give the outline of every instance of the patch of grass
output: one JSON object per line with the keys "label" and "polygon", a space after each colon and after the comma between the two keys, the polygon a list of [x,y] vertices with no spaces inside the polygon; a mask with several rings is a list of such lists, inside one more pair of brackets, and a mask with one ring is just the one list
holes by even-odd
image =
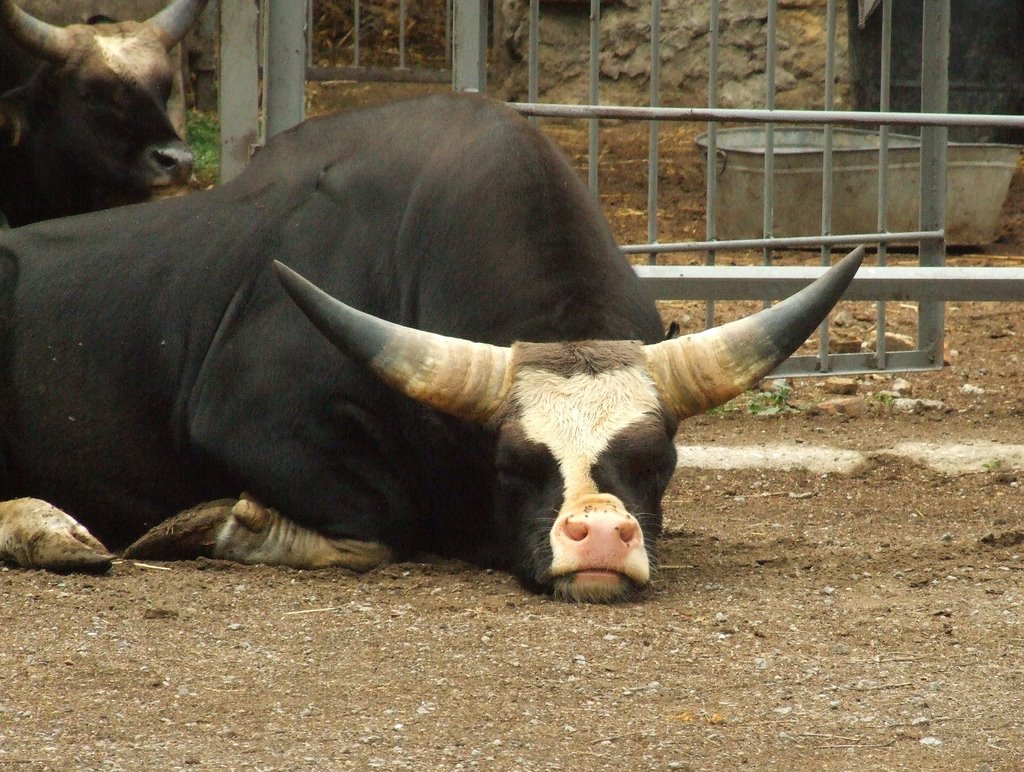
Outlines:
{"label": "patch of grass", "polygon": [[748,412],[755,415],[777,415],[784,412],[792,412],[796,410],[789,402],[789,398],[792,392],[792,388],[782,382],[777,382],[772,385],[771,391],[759,391],[754,394],[748,406]]}
{"label": "patch of grass", "polygon": [[789,402],[793,388],[782,381],[778,381],[772,384],[771,390],[762,391],[756,390],[742,394],[723,404],[705,411],[707,415],[718,415],[746,410],[747,413],[755,415],[776,415],[784,413],[799,412],[804,409]]}
{"label": "patch of grass", "polygon": [[737,402],[738,397],[721,405],[716,406],[705,411],[707,415],[720,415],[726,413],[730,413],[738,411],[740,408]]}
{"label": "patch of grass", "polygon": [[997,458],[992,458],[982,464],[982,468],[988,472],[992,473],[1000,471],[1004,468],[1004,463],[1003,459]]}
{"label": "patch of grass", "polygon": [[875,398],[880,405],[886,408],[890,409],[894,407],[897,398],[895,394],[884,392],[876,395]]}
{"label": "patch of grass", "polygon": [[220,132],[218,116],[213,113],[190,110],[187,117],[186,139],[192,150],[194,160],[193,175],[198,185],[204,187],[214,184],[218,179],[220,159]]}

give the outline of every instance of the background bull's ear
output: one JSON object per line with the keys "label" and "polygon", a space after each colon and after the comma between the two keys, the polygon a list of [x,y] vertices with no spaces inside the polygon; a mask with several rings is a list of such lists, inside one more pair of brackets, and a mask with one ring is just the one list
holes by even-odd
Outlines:
{"label": "background bull's ear", "polygon": [[15,146],[19,144],[27,127],[24,112],[20,100],[9,95],[0,99],[0,146]]}
{"label": "background bull's ear", "polygon": [[678,337],[681,329],[679,323],[673,320],[668,326],[663,340],[670,340]]}

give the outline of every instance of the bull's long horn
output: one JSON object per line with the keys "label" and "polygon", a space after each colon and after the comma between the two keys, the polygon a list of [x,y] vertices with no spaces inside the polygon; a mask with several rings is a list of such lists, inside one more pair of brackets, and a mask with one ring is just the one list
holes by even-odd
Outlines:
{"label": "bull's long horn", "polygon": [[389,322],[357,310],[333,298],[286,266],[276,261],[273,266],[288,293],[317,328],[336,346],[346,354],[370,367],[382,380],[418,401],[454,415],[480,423],[486,423],[504,403],[510,388],[510,349],[422,331]]}
{"label": "bull's long horn", "polygon": [[14,0],[0,0],[0,24],[19,45],[43,59],[57,63],[65,62],[70,55],[72,48],[71,35],[64,28],[47,23],[32,16],[15,4]]}
{"label": "bull's long horn", "polygon": [[171,49],[183,39],[206,5],[207,0],[176,0],[148,20],[147,24],[156,29],[161,36],[167,49]]}
{"label": "bull's long horn", "polygon": [[754,385],[797,349],[823,320],[844,292],[860,265],[864,255],[864,247],[858,247],[812,284],[785,300],[754,315],[695,334],[646,346],[648,366],[666,404],[680,420],[724,403]]}

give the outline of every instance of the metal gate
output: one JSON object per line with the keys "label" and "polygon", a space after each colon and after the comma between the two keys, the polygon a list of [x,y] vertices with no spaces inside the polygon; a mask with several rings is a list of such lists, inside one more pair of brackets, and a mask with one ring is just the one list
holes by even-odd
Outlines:
{"label": "metal gate", "polygon": [[[877,110],[837,110],[833,93],[840,0],[827,0],[824,40],[805,44],[824,46],[824,102],[819,109],[782,110],[775,107],[776,20],[779,0],[766,0],[764,105],[750,110],[719,107],[720,0],[702,0],[708,11],[708,103],[700,107],[663,107],[660,96],[662,0],[649,0],[649,101],[643,108],[600,104],[601,1],[589,0],[589,80],[587,104],[546,104],[538,102],[540,0],[528,0],[528,99],[511,105],[527,116],[579,119],[589,123],[589,183],[596,193],[600,149],[598,126],[601,119],[649,121],[647,242],[623,245],[624,252],[648,258],[635,269],[659,299],[696,299],[708,301],[708,320],[715,300],[746,299],[769,301],[792,293],[823,272],[835,253],[861,243],[875,246],[877,264],[862,268],[845,298],[875,301],[876,340],[873,352],[830,353],[828,325],[821,330],[817,355],[792,357],[775,375],[798,375],[932,369],[942,367],[945,300],[1024,301],[1024,268],[946,268],[946,193],[949,164],[948,127],[998,127],[1024,129],[1024,119],[1015,114],[949,113],[951,0],[921,0],[920,111],[892,110],[893,0],[848,0],[858,21],[879,24]],[[707,238],[700,242],[658,243],[659,125],[675,121],[706,122],[707,169],[716,170],[720,156],[721,122],[760,127],[763,143],[762,229],[756,238],[718,238],[716,226],[717,174],[707,173]],[[777,145],[792,127],[821,127],[821,222],[816,231],[783,237],[774,235]],[[837,130],[844,125],[872,130],[878,177],[875,229],[852,233],[836,232],[833,222]],[[454,0],[452,19],[452,82],[457,89],[486,91],[488,21],[486,0]],[[888,227],[889,158],[894,142],[893,129],[920,128],[917,228],[895,231]],[[887,301],[910,301],[918,303],[917,346],[911,351],[886,351],[886,305]],[[818,249],[817,266],[776,266],[772,261],[781,249]],[[896,243],[916,245],[917,266],[889,267],[889,247]],[[716,264],[720,253],[737,250],[761,252],[760,265],[724,266]],[[680,252],[701,252],[703,266],[663,265],[663,255]],[[268,54],[268,81],[283,61]],[[272,121],[273,100],[267,96],[268,127]],[[282,14],[287,3],[270,2]]]}

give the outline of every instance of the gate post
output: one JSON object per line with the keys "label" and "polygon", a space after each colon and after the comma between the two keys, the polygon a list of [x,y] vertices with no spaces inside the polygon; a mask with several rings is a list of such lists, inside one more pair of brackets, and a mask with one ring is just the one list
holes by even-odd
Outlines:
{"label": "gate post", "polygon": [[220,31],[220,50],[218,58],[218,106],[220,121],[220,182],[226,182],[242,171],[259,139],[258,114],[259,110],[258,55],[258,0],[221,0],[219,21]]}
{"label": "gate post", "polygon": [[264,58],[265,96],[265,135],[266,139],[301,122],[304,116],[304,99],[306,60],[305,28],[306,24],[306,4],[292,0],[265,0],[266,49]]}
{"label": "gate post", "polygon": [[[921,113],[945,113],[948,108],[948,75],[951,25],[950,0],[922,0]],[[921,131],[920,226],[921,230],[940,230],[946,227],[947,144],[948,128],[944,126],[922,126]],[[930,353],[935,367],[942,367],[943,350],[945,307],[943,301],[920,301],[918,313],[918,348]],[[919,261],[921,266],[942,266],[945,262],[945,239],[926,239],[920,243]]]}
{"label": "gate post", "polygon": [[474,91],[483,93],[486,89],[487,33],[487,0],[454,0],[453,13],[453,45],[452,78],[453,88],[458,91]]}

